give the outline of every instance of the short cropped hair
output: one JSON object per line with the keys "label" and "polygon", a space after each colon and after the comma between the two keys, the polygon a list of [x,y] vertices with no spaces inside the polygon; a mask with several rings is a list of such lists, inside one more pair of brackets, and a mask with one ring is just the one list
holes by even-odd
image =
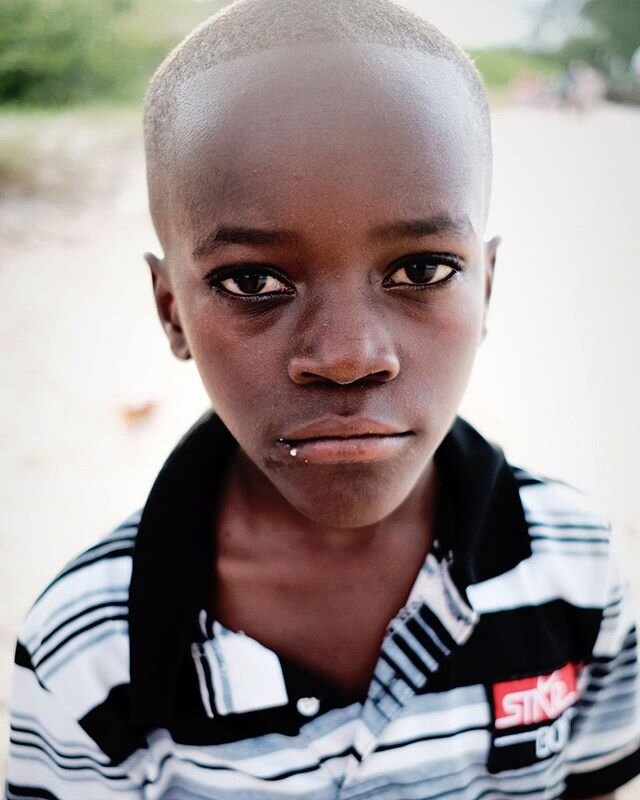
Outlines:
{"label": "short cropped hair", "polygon": [[168,55],[153,75],[146,94],[144,109],[144,130],[150,205],[156,229],[161,237],[161,207],[171,195],[170,184],[174,157],[172,132],[175,115],[175,98],[182,83],[202,71],[237,58],[282,46],[304,43],[347,41],[378,44],[419,51],[440,57],[454,64],[468,84],[473,104],[478,116],[480,141],[490,183],[491,165],[491,131],[488,101],[483,79],[470,57],[429,22],[391,0],[237,0],[230,5],[203,22]]}

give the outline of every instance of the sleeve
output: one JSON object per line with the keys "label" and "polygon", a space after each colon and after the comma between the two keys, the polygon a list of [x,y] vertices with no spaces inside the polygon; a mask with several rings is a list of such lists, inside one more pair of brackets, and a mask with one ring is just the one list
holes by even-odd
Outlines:
{"label": "sleeve", "polygon": [[568,775],[564,797],[571,798],[595,797],[611,793],[640,773],[640,687],[636,630],[630,586],[621,573],[614,549],[610,546],[607,567],[601,577],[606,588],[606,598],[599,629],[590,660],[581,672],[579,687],[580,693],[567,750]]}
{"label": "sleeve", "polygon": [[106,800],[116,797],[120,800],[142,800],[141,784],[130,776],[124,765],[113,765],[108,757],[83,729],[59,700],[42,682],[33,665],[31,655],[20,639],[17,644],[9,698],[10,736],[5,789],[6,800]]}

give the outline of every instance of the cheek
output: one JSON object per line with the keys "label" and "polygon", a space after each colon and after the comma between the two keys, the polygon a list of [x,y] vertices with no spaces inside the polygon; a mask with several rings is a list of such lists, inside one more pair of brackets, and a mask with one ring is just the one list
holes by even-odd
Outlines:
{"label": "cheek", "polygon": [[422,319],[417,321],[410,349],[406,352],[405,369],[414,374],[420,385],[418,391],[432,410],[440,407],[445,415],[458,406],[467,385],[481,339],[483,315],[482,288],[476,277],[460,282],[454,291],[438,293],[423,314]]}
{"label": "cheek", "polygon": [[279,348],[274,346],[273,339],[263,327],[259,332],[254,321],[240,319],[223,305],[206,295],[191,304],[187,312],[182,315],[183,326],[189,343],[189,347],[213,407],[225,418],[249,420],[269,400],[272,393],[270,376],[283,367],[277,363]]}

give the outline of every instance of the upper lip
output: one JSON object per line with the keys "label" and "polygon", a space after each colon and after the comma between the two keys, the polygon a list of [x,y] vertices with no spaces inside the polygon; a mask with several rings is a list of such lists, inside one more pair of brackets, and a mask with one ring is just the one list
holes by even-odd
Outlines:
{"label": "upper lip", "polygon": [[380,435],[396,435],[411,432],[401,426],[365,417],[349,417],[327,416],[312,421],[290,430],[281,438],[287,441],[298,441],[317,438],[346,438],[364,436],[369,434]]}

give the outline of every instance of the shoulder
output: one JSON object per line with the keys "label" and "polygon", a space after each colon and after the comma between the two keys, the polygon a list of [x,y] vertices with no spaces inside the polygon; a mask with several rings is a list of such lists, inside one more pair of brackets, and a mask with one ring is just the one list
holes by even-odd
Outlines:
{"label": "shoulder", "polygon": [[33,655],[58,632],[73,622],[100,609],[108,610],[117,608],[127,604],[133,551],[141,512],[136,512],[107,534],[72,558],[47,585],[39,595],[29,610],[24,620],[21,633],[21,640]]}
{"label": "shoulder", "polygon": [[614,550],[612,526],[608,516],[593,497],[570,484],[556,478],[539,475],[517,467],[512,467],[518,488],[528,532],[532,556],[548,569],[553,565],[555,573],[570,581],[574,587],[580,577],[604,569],[611,561]]}
{"label": "shoulder", "polygon": [[507,572],[471,587],[471,593],[478,608],[489,611],[554,604],[557,609],[557,601],[582,609],[602,609],[607,605],[609,580],[616,568],[611,525],[608,517],[590,495],[561,480],[543,475],[509,464],[517,487],[526,526],[529,555]]}
{"label": "shoulder", "polygon": [[[547,536],[556,538],[583,539],[591,540],[604,538],[585,533],[591,531],[610,532],[610,521],[596,500],[583,491],[560,479],[538,474],[514,465],[510,466],[517,484],[525,516],[533,535],[541,536],[543,531],[536,533],[535,529],[542,528]],[[562,535],[561,531],[575,531],[578,533]]]}
{"label": "shoulder", "polygon": [[23,621],[18,639],[17,652],[36,674],[40,683],[68,700],[78,718],[117,685],[128,682],[129,666],[128,622],[128,605],[133,553],[141,512],[138,511],[92,545],[71,559],[49,583],[34,602]]}

